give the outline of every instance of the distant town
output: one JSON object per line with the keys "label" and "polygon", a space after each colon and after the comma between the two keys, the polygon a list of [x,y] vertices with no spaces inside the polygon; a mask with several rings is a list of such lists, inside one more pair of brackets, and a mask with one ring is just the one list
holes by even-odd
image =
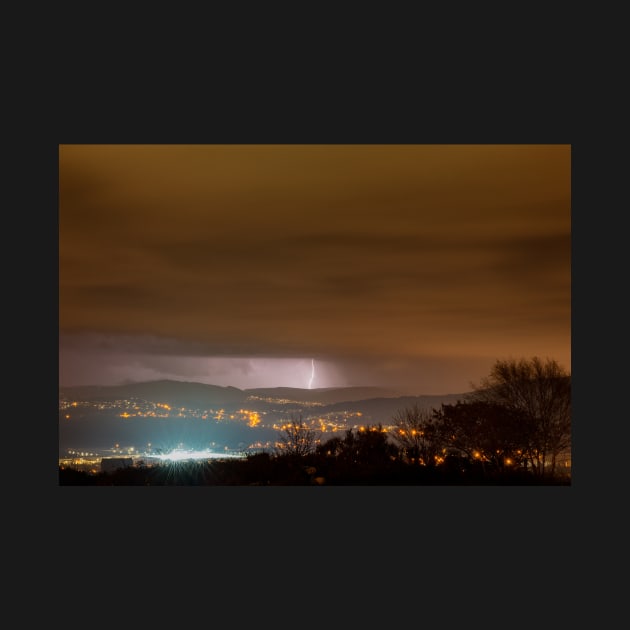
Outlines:
{"label": "distant town", "polygon": [[[278,430],[283,428],[284,423],[264,418],[267,416],[287,414],[286,405],[295,405],[297,409],[316,407],[324,407],[322,403],[309,401],[305,402],[267,397],[248,396],[248,400],[285,405],[281,408],[274,408],[269,411],[259,411],[241,408],[232,412],[222,408],[216,409],[210,408],[202,409],[171,405],[165,402],[158,403],[137,399],[129,399],[104,401],[71,401],[60,398],[59,409],[65,420],[71,420],[76,411],[85,410],[114,411],[122,418],[194,418],[204,420],[212,419],[221,422],[229,421],[243,423],[250,427],[272,428]],[[325,433],[334,432],[359,425],[351,422],[363,416],[361,411],[334,411],[303,417],[311,428],[316,428]]]}
{"label": "distant town", "polygon": [[213,485],[355,484],[508,483],[570,483],[571,457],[570,378],[550,359],[545,365],[536,358],[509,365],[506,380],[509,386],[441,396],[396,396],[375,388],[300,389],[282,388],[251,390],[175,381],[154,381],[116,386],[59,388],[59,466],[62,483]]}
{"label": "distant town", "polygon": [[[340,409],[340,403],[327,404],[323,402],[253,394],[246,395],[244,399],[248,406],[187,406],[164,399],[157,402],[134,396],[126,398],[108,398],[102,395],[92,399],[74,399],[60,391],[59,406],[60,438],[59,465],[94,472],[99,471],[102,460],[123,457],[134,463],[148,464],[173,451],[182,459],[188,452],[191,458],[243,457],[258,452],[272,452],[277,446],[277,436],[292,422],[298,419],[318,434],[320,442],[351,429],[360,431],[368,426],[380,423],[384,431],[392,430],[391,417],[400,403],[397,398],[379,400],[389,402],[390,412],[377,416],[361,411],[358,407],[370,408],[371,400],[349,402]],[[89,429],[81,443],[70,437],[73,433],[72,427],[107,427],[111,439],[109,445],[101,438],[90,443]],[[170,426],[169,437],[176,435],[178,423],[187,423],[184,440],[151,439],[153,426],[146,424],[154,419],[157,424]],[[127,429],[140,422],[146,430],[147,440],[131,440]],[[213,433],[217,433],[217,439],[203,439]],[[189,429],[192,421],[194,429]]]}

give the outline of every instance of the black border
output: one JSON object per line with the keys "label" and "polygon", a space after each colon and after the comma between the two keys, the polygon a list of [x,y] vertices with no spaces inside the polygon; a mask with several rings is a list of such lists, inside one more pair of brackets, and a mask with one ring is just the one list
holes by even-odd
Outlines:
{"label": "black border", "polygon": [[[576,130],[570,78],[558,64],[562,54],[527,67],[528,50],[516,56],[519,72],[508,66],[486,76],[482,69],[488,58],[472,59],[469,48],[456,49],[456,59],[441,65],[432,56],[411,56],[413,63],[346,64],[340,72],[334,59],[314,79],[297,68],[282,72],[261,62],[252,51],[247,64],[240,60],[216,77],[209,62],[205,75],[199,63],[193,72],[180,72],[185,59],[167,71],[161,62],[128,72],[100,63],[108,78],[68,73],[54,91],[52,110],[32,122],[33,142],[26,145],[27,172],[21,185],[27,221],[23,228],[44,260],[31,279],[30,309],[38,313],[36,330],[29,324],[31,355],[42,357],[24,438],[36,441],[20,481],[25,518],[40,522],[43,503],[50,506],[50,521],[43,525],[57,548],[71,554],[77,548],[116,550],[118,559],[151,537],[153,549],[160,540],[159,558],[168,558],[171,552],[228,548],[237,562],[255,564],[258,556],[268,557],[270,566],[290,541],[309,540],[302,570],[306,575],[319,564],[319,550],[340,552],[342,567],[364,568],[374,581],[358,580],[358,585],[385,585],[392,566],[439,567],[436,579],[455,579],[462,568],[468,583],[478,576],[502,583],[505,566],[520,587],[545,588],[540,579],[548,562],[556,595],[561,598],[563,578],[580,567],[568,539],[589,512],[596,471],[585,458],[586,426],[595,413],[590,392],[600,388],[587,366],[595,342],[588,343],[581,306],[590,299],[584,287],[585,263],[580,260],[590,230],[583,217],[596,203],[590,167],[596,168]],[[555,143],[572,145],[573,338],[574,444],[573,480],[571,487],[271,488],[91,488],[57,486],[58,330],[57,145],[68,143],[357,143]],[[419,547],[398,546],[397,537],[418,536]]]}

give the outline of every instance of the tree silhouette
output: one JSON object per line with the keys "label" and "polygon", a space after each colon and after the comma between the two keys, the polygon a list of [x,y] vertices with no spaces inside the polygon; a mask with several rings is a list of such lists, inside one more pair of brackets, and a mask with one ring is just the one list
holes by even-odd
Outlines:
{"label": "tree silhouette", "polygon": [[371,465],[387,464],[398,456],[398,448],[388,440],[387,434],[383,428],[382,423],[376,425],[346,430],[343,439],[336,436],[317,446],[316,453],[324,457],[335,458],[339,461],[350,464]]}
{"label": "tree silhouette", "polygon": [[516,410],[493,403],[482,401],[459,402],[453,405],[443,404],[440,409],[433,412],[445,456],[462,456],[470,462],[477,462],[485,473],[489,467],[493,472],[502,473],[520,466],[525,461],[527,445],[527,425],[522,413]]}
{"label": "tree silhouette", "polygon": [[571,375],[554,360],[548,359],[544,361],[537,357],[529,359],[496,361],[488,377],[482,380],[480,386],[474,386],[469,400],[501,406],[520,416],[525,442],[523,450],[533,473],[542,476],[548,474],[554,477],[559,456],[570,452],[571,442]]}
{"label": "tree silhouette", "polygon": [[356,463],[374,466],[380,466],[387,465],[398,455],[398,450],[388,439],[387,434],[383,428],[382,423],[377,423],[379,424],[367,427],[361,427],[354,434],[351,429],[347,435],[348,449],[352,451],[353,458]]}
{"label": "tree silhouette", "polygon": [[287,424],[283,425],[278,438],[278,442],[275,450],[277,455],[286,456],[305,456],[313,452],[319,442],[320,437],[320,433],[306,425],[301,414],[297,416],[291,416],[291,420]]}
{"label": "tree silhouette", "polygon": [[417,403],[411,406],[397,411],[392,420],[395,428],[391,435],[392,440],[397,444],[404,458],[408,463],[434,467],[439,461],[442,454],[441,436],[439,429],[438,421],[429,410],[421,409]]}

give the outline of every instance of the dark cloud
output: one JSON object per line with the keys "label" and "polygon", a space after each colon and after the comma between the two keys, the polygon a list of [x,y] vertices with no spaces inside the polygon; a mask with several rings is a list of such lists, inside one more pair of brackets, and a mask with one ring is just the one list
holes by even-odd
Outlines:
{"label": "dark cloud", "polygon": [[[450,368],[436,373],[456,374],[456,364],[480,370],[489,357],[535,353],[553,356],[566,365],[570,359],[570,147],[563,145],[365,145],[181,145],[62,145],[60,149],[59,264],[60,326],[64,351],[78,357],[79,337],[69,342],[72,333],[93,333],[128,357],[154,357],[137,368],[163,374],[168,366],[155,357],[230,357],[234,362],[251,358],[317,358],[343,362],[347,373],[388,377],[384,365],[404,364],[395,377],[421,368],[418,362],[448,360]],[[186,373],[184,364],[177,363],[177,372]],[[97,352],[91,343],[84,353]]]}
{"label": "dark cloud", "polygon": [[501,257],[496,264],[497,270],[509,277],[523,279],[529,278],[533,281],[553,281],[568,286],[566,280],[570,273],[571,265],[571,233],[540,235],[508,239],[501,245]]}

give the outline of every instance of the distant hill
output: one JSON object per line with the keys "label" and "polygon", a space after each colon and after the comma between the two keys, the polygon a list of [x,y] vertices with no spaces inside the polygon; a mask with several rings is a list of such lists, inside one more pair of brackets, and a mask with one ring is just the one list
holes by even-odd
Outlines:
{"label": "distant hill", "polygon": [[109,386],[86,386],[64,387],[59,388],[60,396],[77,401],[89,401],[127,399],[135,398],[157,403],[164,402],[174,405],[203,408],[210,407],[232,407],[242,405],[252,397],[308,403],[318,403],[334,410],[334,406],[348,408],[347,403],[364,403],[368,400],[374,409],[380,405],[388,409],[393,399],[404,405],[410,404],[415,401],[422,405],[426,403],[454,402],[464,394],[409,396],[398,390],[373,386],[307,389],[286,387],[241,389],[229,386],[225,387],[195,382],[168,380],[158,380]]}
{"label": "distant hill", "polygon": [[80,401],[87,401],[125,399],[136,398],[156,403],[167,402],[172,405],[180,405],[188,407],[228,406],[241,405],[248,395],[242,390],[232,387],[224,387],[193,382],[166,380],[158,380],[120,385],[108,386],[83,386],[60,388],[59,393],[69,399]]}
{"label": "distant hill", "polygon": [[[404,396],[394,390],[376,387],[321,388],[317,389],[283,388],[258,388],[244,390],[192,382],[161,380],[110,386],[60,387],[59,436],[60,449],[111,445],[115,442],[140,445],[150,442],[155,445],[187,442],[202,445],[217,443],[232,447],[237,445],[273,441],[276,431],[272,427],[273,423],[300,417],[307,421],[322,417],[341,426],[391,424],[397,412],[417,404],[422,409],[438,408],[443,404],[454,404],[467,394]],[[167,416],[136,415],[138,400],[146,403],[145,410],[152,411],[152,405],[168,404],[172,409]],[[263,421],[260,426],[248,426],[247,421],[248,413],[257,412]],[[84,403],[74,407],[73,402]]]}
{"label": "distant hill", "polygon": [[359,412],[373,423],[381,422],[386,425],[398,412],[416,405],[421,409],[428,410],[434,408],[439,409],[442,404],[455,404],[459,401],[464,399],[465,394],[434,395],[391,397],[385,397],[336,403],[321,408],[322,412],[346,411],[353,412]]}
{"label": "distant hill", "polygon": [[244,390],[248,396],[257,396],[263,398],[286,399],[301,402],[315,402],[327,405],[349,401],[356,401],[381,397],[392,398],[401,396],[402,392],[396,390],[377,387],[359,387],[325,388],[308,389],[283,387],[275,388],[257,388]]}

